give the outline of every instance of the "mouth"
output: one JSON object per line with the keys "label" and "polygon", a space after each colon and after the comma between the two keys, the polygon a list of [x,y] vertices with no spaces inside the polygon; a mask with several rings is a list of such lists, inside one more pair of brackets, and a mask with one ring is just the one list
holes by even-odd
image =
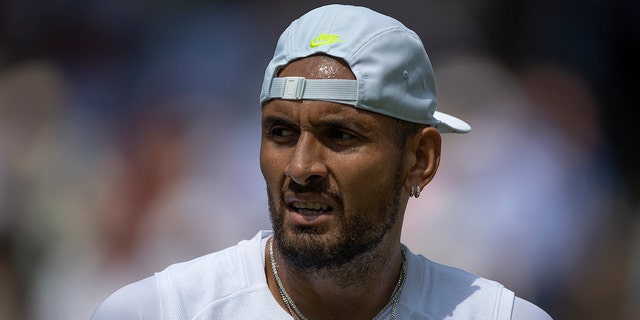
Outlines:
{"label": "mouth", "polygon": [[289,195],[285,197],[291,223],[299,227],[317,227],[325,224],[332,220],[334,207],[318,198],[314,199],[302,199],[302,196]]}
{"label": "mouth", "polygon": [[300,214],[308,216],[314,216],[326,214],[332,210],[333,208],[329,205],[317,202],[311,202],[293,201],[289,206],[291,210]]}

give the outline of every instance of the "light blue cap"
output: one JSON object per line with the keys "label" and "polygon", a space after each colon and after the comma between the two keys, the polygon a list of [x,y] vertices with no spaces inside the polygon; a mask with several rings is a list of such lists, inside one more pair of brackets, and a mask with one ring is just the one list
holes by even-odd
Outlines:
{"label": "light blue cap", "polygon": [[[430,60],[418,35],[395,19],[367,8],[347,5],[328,5],[314,9],[291,23],[278,40],[274,55],[266,70],[260,98],[261,105],[273,98],[320,100],[337,102],[411,122],[426,124],[436,127],[440,133],[466,133],[472,129],[466,122],[450,115],[436,111],[436,92],[434,75]],[[350,67],[357,80],[325,79],[307,79],[299,77],[277,77],[278,72],[291,62],[315,54],[324,54],[344,60]]]}

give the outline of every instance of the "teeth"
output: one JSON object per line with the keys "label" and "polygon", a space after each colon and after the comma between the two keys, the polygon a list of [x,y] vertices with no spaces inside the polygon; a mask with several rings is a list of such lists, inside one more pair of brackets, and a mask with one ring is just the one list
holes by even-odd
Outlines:
{"label": "teeth", "polygon": [[303,202],[294,202],[292,205],[294,208],[301,209],[322,210],[325,211],[327,210],[329,206],[324,204],[319,203]]}

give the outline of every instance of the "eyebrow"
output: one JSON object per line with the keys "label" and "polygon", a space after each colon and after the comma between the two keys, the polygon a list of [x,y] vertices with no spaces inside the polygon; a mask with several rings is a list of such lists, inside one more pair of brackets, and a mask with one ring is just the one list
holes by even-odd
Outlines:
{"label": "eyebrow", "polygon": [[345,128],[354,130],[360,132],[369,132],[370,128],[357,122],[351,121],[344,119],[337,118],[335,119],[324,119],[314,122],[314,125],[321,127],[328,127]]}
{"label": "eyebrow", "polygon": [[266,128],[279,125],[292,127],[296,125],[292,122],[282,117],[274,116],[269,116],[262,120],[263,126],[262,124],[263,128]]}
{"label": "eyebrow", "polygon": [[[328,119],[324,119],[316,120],[312,121],[312,125],[315,127],[343,128],[353,130],[357,132],[363,133],[367,133],[373,130],[368,126],[364,125],[361,123],[337,117],[331,117]],[[263,119],[262,124],[263,128],[269,128],[273,126],[278,126],[278,125],[290,127],[300,127],[292,121],[288,120],[284,117],[272,115]]]}

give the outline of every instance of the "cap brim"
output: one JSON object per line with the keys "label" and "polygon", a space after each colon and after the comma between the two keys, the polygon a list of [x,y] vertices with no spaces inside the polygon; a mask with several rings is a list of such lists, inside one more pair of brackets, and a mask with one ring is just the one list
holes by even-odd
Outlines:
{"label": "cap brim", "polygon": [[434,117],[441,123],[436,127],[440,133],[459,133],[463,134],[471,131],[471,126],[464,121],[456,117],[452,116],[448,114],[437,111],[434,111]]}

